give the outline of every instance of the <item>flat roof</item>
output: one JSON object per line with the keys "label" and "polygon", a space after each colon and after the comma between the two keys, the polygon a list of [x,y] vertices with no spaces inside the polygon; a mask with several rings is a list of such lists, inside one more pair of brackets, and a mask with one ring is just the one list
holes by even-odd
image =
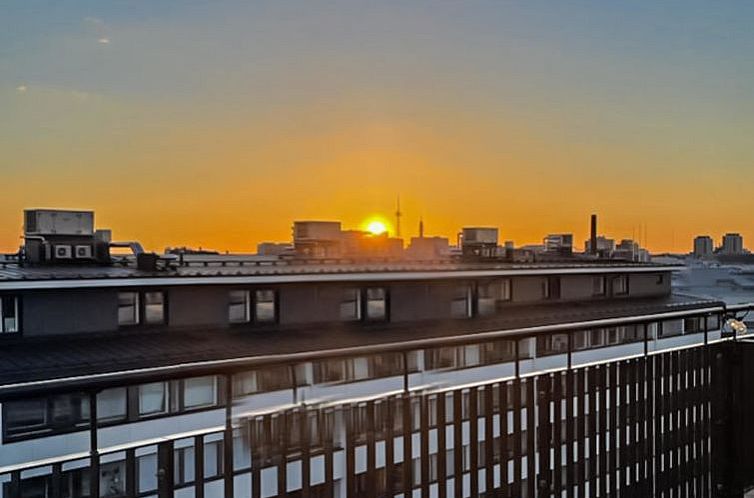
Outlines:
{"label": "flat roof", "polygon": [[680,270],[681,266],[618,261],[600,262],[585,261],[526,263],[440,261],[436,262],[339,262],[293,262],[268,258],[236,258],[229,256],[209,258],[205,260],[186,259],[184,264],[157,271],[147,271],[136,269],[132,263],[105,266],[87,265],[48,266],[44,265],[19,265],[15,262],[0,260],[0,290],[146,286],[233,284],[264,284],[321,282],[430,280],[534,275],[662,272]]}
{"label": "flat roof", "polygon": [[508,336],[531,336],[543,331],[543,327],[560,330],[606,326],[610,320],[652,320],[705,312],[714,312],[723,310],[722,302],[672,294],[666,297],[628,300],[613,299],[599,302],[520,306],[510,307],[503,316],[424,322],[408,322],[375,324],[345,323],[310,325],[287,329],[255,330],[248,328],[195,327],[189,330],[164,329],[159,331],[91,333],[86,334],[20,338],[5,342],[0,350],[0,396],[10,391],[32,389],[39,383],[59,382],[66,386],[87,385],[97,376],[102,383],[146,381],[180,373],[184,376],[201,375],[231,367],[239,369],[286,361],[310,361],[312,356],[356,356],[381,351],[415,349],[494,340]]}

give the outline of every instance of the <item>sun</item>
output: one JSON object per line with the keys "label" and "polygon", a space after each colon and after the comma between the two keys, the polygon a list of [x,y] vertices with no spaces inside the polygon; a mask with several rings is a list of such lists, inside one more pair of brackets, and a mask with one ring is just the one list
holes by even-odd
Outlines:
{"label": "sun", "polygon": [[366,230],[373,235],[379,235],[383,234],[387,232],[387,228],[385,224],[381,221],[377,220],[371,220],[367,225]]}

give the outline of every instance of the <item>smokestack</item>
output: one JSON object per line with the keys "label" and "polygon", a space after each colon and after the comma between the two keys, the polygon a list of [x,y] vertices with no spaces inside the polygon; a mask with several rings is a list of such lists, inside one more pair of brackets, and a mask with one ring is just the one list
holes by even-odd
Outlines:
{"label": "smokestack", "polygon": [[597,255],[597,215],[592,213],[591,218],[591,222],[590,245],[591,255]]}

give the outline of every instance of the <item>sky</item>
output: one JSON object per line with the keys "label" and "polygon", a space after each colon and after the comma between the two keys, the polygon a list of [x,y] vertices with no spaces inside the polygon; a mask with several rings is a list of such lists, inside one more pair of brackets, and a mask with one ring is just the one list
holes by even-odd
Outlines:
{"label": "sky", "polygon": [[427,233],[453,238],[462,226],[498,226],[501,239],[523,244],[540,242],[548,232],[573,232],[579,246],[587,236],[590,213],[599,213],[601,232],[616,238],[640,237],[652,251],[688,251],[694,235],[739,231],[754,249],[754,198],[747,187],[754,181],[754,1],[463,1],[257,1],[137,0],[127,1],[9,0],[0,6],[0,251],[14,251],[20,243],[23,209],[38,207],[95,209],[97,227],[112,229],[115,240],[140,240],[148,249],[185,245],[241,252],[252,252],[259,241],[289,241],[293,219],[341,220],[346,227],[358,227],[376,215],[391,220],[398,194],[401,199],[403,237],[415,235],[421,217]]}

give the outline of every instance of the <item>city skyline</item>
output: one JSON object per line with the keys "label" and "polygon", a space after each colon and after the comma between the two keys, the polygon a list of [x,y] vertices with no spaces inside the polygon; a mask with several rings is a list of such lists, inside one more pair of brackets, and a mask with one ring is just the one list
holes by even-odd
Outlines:
{"label": "city skyline", "polygon": [[4,6],[0,22],[0,170],[5,188],[0,204],[0,251],[18,248],[22,209],[34,207],[92,208],[118,238],[134,238],[155,249],[181,244],[247,252],[262,240],[286,240],[295,219],[337,219],[354,228],[377,213],[391,221],[396,194],[401,195],[406,237],[424,218],[428,233],[451,237],[464,225],[492,225],[518,244],[538,243],[547,233],[571,231],[578,242],[586,239],[589,213],[600,213],[602,232],[618,239],[636,237],[645,225],[651,251],[689,251],[693,236],[738,231],[747,241],[754,236],[748,217],[754,204],[734,186],[752,180],[752,68],[747,56],[754,47],[754,7],[741,2],[605,5],[598,2],[513,4],[478,2],[473,4],[321,2],[306,11],[289,2],[142,5],[73,1],[67,2],[20,2]]}

